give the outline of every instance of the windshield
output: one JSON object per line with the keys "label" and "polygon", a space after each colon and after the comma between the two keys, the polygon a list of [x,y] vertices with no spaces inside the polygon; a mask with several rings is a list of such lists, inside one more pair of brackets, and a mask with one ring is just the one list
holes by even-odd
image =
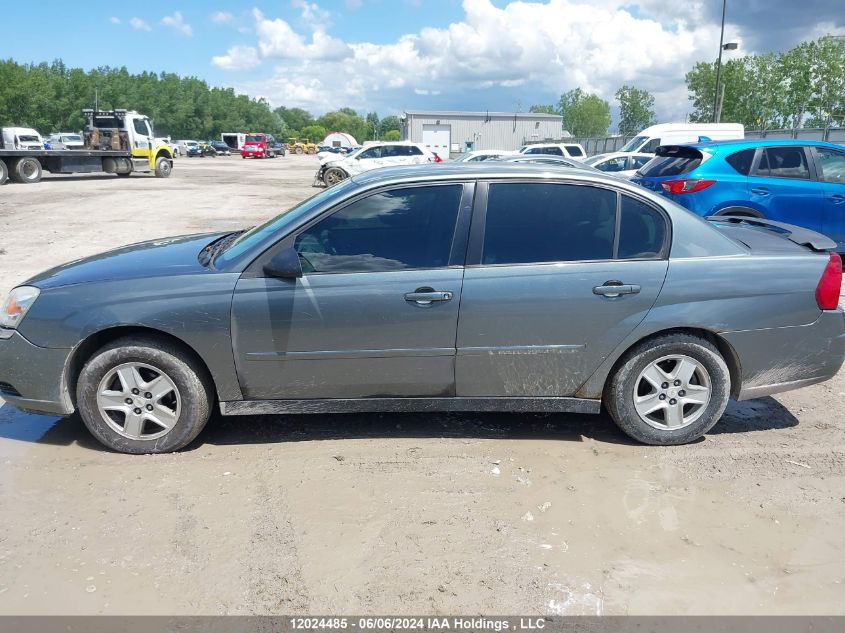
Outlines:
{"label": "windshield", "polygon": [[218,268],[227,266],[263,243],[268,247],[283,229],[291,222],[305,215],[313,209],[332,199],[341,197],[351,188],[355,186],[350,178],[341,183],[318,193],[260,225],[253,228],[241,235],[216,257],[215,263]]}
{"label": "windshield", "polygon": [[66,135],[61,139],[65,142],[82,142],[82,139],[80,135]]}
{"label": "windshield", "polygon": [[39,143],[39,139],[37,137],[30,135],[21,135],[18,137],[20,142],[28,142]]}
{"label": "windshield", "polygon": [[637,136],[631,140],[621,148],[620,152],[632,152],[639,148],[640,145],[646,141],[648,137],[644,136]]}
{"label": "windshield", "polygon": [[245,142],[250,143],[260,143],[264,140],[263,137],[256,135],[248,135],[246,138]]}

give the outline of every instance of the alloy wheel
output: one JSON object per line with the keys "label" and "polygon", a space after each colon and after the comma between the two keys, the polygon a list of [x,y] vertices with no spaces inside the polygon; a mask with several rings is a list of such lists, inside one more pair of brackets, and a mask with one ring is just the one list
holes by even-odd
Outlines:
{"label": "alloy wheel", "polygon": [[676,430],[688,426],[697,420],[704,412],[711,398],[712,386],[709,374],[703,365],[692,357],[680,354],[675,354],[662,357],[652,362],[639,374],[634,387],[634,406],[641,419],[654,428],[661,430]]}

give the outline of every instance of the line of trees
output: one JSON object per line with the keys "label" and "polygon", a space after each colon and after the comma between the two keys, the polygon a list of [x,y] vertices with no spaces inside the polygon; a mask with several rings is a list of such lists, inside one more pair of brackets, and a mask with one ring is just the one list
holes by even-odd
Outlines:
{"label": "line of trees", "polygon": [[[562,116],[564,129],[576,137],[606,136],[611,124],[610,103],[597,95],[585,93],[580,87],[562,94],[556,105],[532,105],[529,111],[558,114]],[[624,85],[615,94],[615,99],[619,102],[620,112],[619,130],[621,134],[632,135],[655,122],[654,98],[649,92],[632,86]]]}
{"label": "line of trees", "polygon": [[[845,42],[829,37],[823,37],[815,41],[804,42],[785,52],[743,56],[723,62],[720,81],[725,88],[721,111],[721,121],[742,123],[749,129],[797,129],[803,127],[829,127],[845,125]],[[689,120],[699,122],[710,122],[713,117],[717,63],[699,62],[685,77],[693,107]]]}
{"label": "line of trees", "polygon": [[100,67],[89,71],[67,67],[60,59],[51,63],[20,64],[10,59],[0,61],[0,126],[21,126],[34,128],[45,134],[83,129],[85,122],[81,109],[97,106],[101,109],[121,108],[140,111],[154,120],[156,135],[200,139],[218,138],[222,132],[263,131],[285,140],[290,137],[306,138],[319,143],[331,130],[350,133],[360,142],[376,138],[399,140],[399,117],[391,116],[380,119],[374,111],[363,117],[349,107],[327,113],[318,118],[299,108],[272,108],[267,101],[237,94],[233,89],[212,87],[196,77],[181,77],[177,74],[145,72],[133,75],[125,68]]}

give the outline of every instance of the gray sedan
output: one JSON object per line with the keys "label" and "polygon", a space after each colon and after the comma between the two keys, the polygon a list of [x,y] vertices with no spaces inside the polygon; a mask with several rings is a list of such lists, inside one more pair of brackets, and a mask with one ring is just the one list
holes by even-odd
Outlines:
{"label": "gray sedan", "polygon": [[729,398],[754,398],[823,381],[835,375],[845,358],[845,319],[837,304],[842,273],[830,239],[804,229],[751,218],[701,218],[631,183],[582,170],[486,161],[478,165],[445,165],[381,169],[350,179],[245,232],[164,239],[123,248],[49,270],[14,289],[0,310],[0,395],[12,405],[35,412],[70,414],[77,409],[92,434],[109,448],[130,453],[168,452],[185,446],[198,435],[216,406],[223,415],[387,411],[567,411],[598,414],[603,404],[624,433],[649,444],[681,444],[702,436],[720,419]]}

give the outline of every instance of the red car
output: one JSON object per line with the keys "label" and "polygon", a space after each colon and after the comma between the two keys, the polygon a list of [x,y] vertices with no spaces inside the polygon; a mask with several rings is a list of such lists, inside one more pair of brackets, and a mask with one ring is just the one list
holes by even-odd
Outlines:
{"label": "red car", "polygon": [[279,155],[285,156],[284,146],[280,143],[270,134],[257,133],[247,135],[243,146],[240,153],[243,159],[248,157],[261,158],[274,158]]}

